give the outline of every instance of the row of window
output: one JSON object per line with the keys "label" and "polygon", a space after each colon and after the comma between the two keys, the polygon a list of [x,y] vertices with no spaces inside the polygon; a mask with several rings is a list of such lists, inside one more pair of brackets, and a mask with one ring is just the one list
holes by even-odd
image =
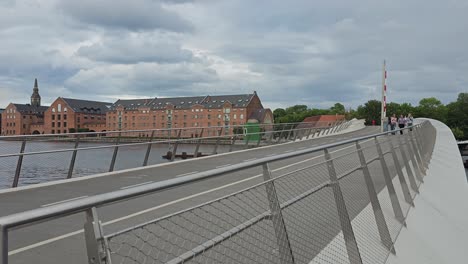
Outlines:
{"label": "row of window", "polygon": [[[53,134],[57,134],[55,133],[60,134],[61,132],[61,130],[51,130],[52,135]],[[67,130],[63,130],[63,133],[67,133]]]}
{"label": "row of window", "polygon": [[7,128],[9,126],[14,126],[17,124],[14,122],[10,122],[12,123],[6,123]]}
{"label": "row of window", "polygon": [[[67,127],[67,122],[63,122],[63,127]],[[56,123],[57,125],[57,127],[61,127],[61,123],[59,122]],[[51,125],[51,127],[55,127],[55,123],[56,122],[52,122]]]}
{"label": "row of window", "polygon": [[[115,123],[108,123],[109,128],[110,127],[117,128],[117,127],[122,128],[122,124],[123,126],[123,128],[127,128],[129,124],[125,123],[121,124]],[[201,124],[197,122],[193,122],[192,124],[191,122],[191,127],[197,127],[201,126]],[[139,126],[142,127],[150,127],[150,123],[140,123]],[[131,128],[135,128],[136,126],[136,124],[135,123],[131,123]],[[166,127],[166,123],[161,123],[161,127],[164,128]],[[182,125],[182,127],[187,127],[187,123],[185,121]],[[209,122],[207,124],[208,127],[211,127],[213,123]],[[216,126],[221,126],[222,124],[221,122],[217,122]],[[152,123],[152,127],[155,128],[156,128],[156,123]],[[178,123],[174,123],[174,126],[172,127],[178,127]],[[232,125],[235,126],[237,125],[237,122],[233,122]],[[168,127],[172,125],[171,123],[167,123]]]}
{"label": "row of window", "polygon": [[[61,116],[59,113],[57,116],[57,120],[61,120]],[[53,113],[51,116],[52,121],[53,120],[55,120],[55,116]],[[68,119],[67,118],[67,114],[64,114],[63,117],[64,120]]]}

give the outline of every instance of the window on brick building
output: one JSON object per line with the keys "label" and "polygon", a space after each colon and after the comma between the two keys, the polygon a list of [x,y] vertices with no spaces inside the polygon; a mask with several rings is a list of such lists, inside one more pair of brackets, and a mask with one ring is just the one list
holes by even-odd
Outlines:
{"label": "window on brick building", "polygon": [[242,114],[240,114],[240,119],[244,119],[244,115]]}
{"label": "window on brick building", "polygon": [[234,114],[233,117],[233,119],[237,119],[237,114]]}
{"label": "window on brick building", "polygon": [[57,120],[61,120],[61,115],[59,113],[57,116]]}
{"label": "window on brick building", "polygon": [[183,127],[186,127],[187,125],[185,121],[183,124]]}
{"label": "window on brick building", "polygon": [[218,119],[221,119],[221,114],[218,114]]}
{"label": "window on brick building", "polygon": [[211,127],[211,122],[208,122],[208,127]]}
{"label": "window on brick building", "polygon": [[[67,114],[64,114],[63,117],[64,120],[67,120]],[[66,109],[66,108],[65,107],[65,109]]]}
{"label": "window on brick building", "polygon": [[208,119],[211,119],[211,115],[209,113],[207,116]]}
{"label": "window on brick building", "polygon": [[53,113],[51,116],[52,121],[53,120],[55,120],[55,115]]}
{"label": "window on brick building", "polygon": [[67,127],[67,122],[64,122],[63,125],[63,127]]}
{"label": "window on brick building", "polygon": [[23,119],[26,119],[26,116],[23,116]]}
{"label": "window on brick building", "polygon": [[57,122],[57,127],[60,127],[61,125],[61,123],[59,122]]}
{"label": "window on brick building", "polygon": [[25,123],[24,125],[23,123],[23,129],[27,128],[26,127]]}
{"label": "window on brick building", "polygon": [[53,127],[55,127],[55,122],[52,122],[51,125]]}
{"label": "window on brick building", "polygon": [[55,134],[55,130],[51,130],[51,133],[54,134]]}
{"label": "window on brick building", "polygon": [[132,127],[135,127],[135,123],[132,123]]}
{"label": "window on brick building", "polygon": [[77,117],[77,123],[81,122],[80,121],[80,117]]}

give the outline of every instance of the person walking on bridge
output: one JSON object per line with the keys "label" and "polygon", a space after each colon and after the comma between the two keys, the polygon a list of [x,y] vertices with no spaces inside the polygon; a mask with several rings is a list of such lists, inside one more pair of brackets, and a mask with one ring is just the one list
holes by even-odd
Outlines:
{"label": "person walking on bridge", "polygon": [[[413,125],[413,117],[411,113],[409,113],[407,117],[407,126],[410,127]],[[411,131],[412,131],[412,128],[408,129]]]}
{"label": "person walking on bridge", "polygon": [[401,114],[398,120],[398,125],[400,130],[400,134],[403,134],[403,128],[405,127],[406,123],[407,122],[405,117],[402,115]]}
{"label": "person walking on bridge", "polygon": [[[395,114],[393,114],[390,121],[390,129],[393,131],[395,130],[397,123],[397,119]],[[396,132],[392,132],[393,135],[395,135],[395,133]]]}

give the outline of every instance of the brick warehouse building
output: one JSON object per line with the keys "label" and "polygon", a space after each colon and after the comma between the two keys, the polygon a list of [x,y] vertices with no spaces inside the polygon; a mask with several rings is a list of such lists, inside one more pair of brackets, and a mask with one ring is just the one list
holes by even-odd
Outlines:
{"label": "brick warehouse building", "polygon": [[43,131],[47,134],[53,134],[70,133],[82,131],[99,132],[106,131],[106,113],[112,105],[112,103],[75,99],[58,97],[44,113],[44,124]]}
{"label": "brick warehouse building", "polygon": [[32,134],[33,132],[40,133],[36,130],[31,130],[35,127],[41,127],[44,122],[44,113],[48,108],[45,106],[41,106],[41,99],[38,88],[37,79],[35,79],[33,91],[31,98],[30,104],[21,104],[11,103],[6,107],[1,116],[1,126],[0,135],[23,135]]}
{"label": "brick warehouse building", "polygon": [[[215,126],[224,127],[231,126],[231,131],[224,129],[225,133],[232,133],[232,127],[239,126],[249,122],[254,122],[264,124],[273,124],[273,115],[270,109],[264,109],[262,104],[256,92],[252,94],[208,96],[140,99],[126,100],[119,100],[113,104],[111,108],[107,113],[107,130],[139,130],[202,127],[210,127]],[[208,130],[204,136],[213,136],[218,132],[215,130]],[[195,132],[184,132],[183,137],[191,137],[196,136]]]}

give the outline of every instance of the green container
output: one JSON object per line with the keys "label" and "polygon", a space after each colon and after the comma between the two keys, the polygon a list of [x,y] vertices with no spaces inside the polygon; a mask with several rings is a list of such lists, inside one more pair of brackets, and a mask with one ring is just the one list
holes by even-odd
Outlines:
{"label": "green container", "polygon": [[244,131],[246,135],[244,138],[245,141],[251,142],[255,142],[259,140],[261,136],[260,131],[260,127],[258,123],[246,123],[244,126]]}

